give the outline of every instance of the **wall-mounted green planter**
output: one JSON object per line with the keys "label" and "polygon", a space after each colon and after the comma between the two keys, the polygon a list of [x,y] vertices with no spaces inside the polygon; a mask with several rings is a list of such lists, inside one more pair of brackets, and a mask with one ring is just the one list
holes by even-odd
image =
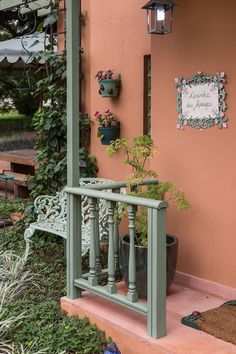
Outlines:
{"label": "wall-mounted green planter", "polygon": [[100,80],[98,81],[100,88],[99,92],[102,96],[103,97],[115,97],[119,96],[120,86],[120,79],[108,79],[106,80]]}
{"label": "wall-mounted green planter", "polygon": [[116,126],[104,127],[99,127],[98,130],[98,134],[101,140],[102,145],[108,145],[113,141],[119,138],[120,134],[120,124],[118,121]]}

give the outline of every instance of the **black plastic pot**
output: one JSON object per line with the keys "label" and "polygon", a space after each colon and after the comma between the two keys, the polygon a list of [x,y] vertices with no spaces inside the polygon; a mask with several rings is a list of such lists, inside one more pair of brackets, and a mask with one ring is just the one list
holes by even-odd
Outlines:
{"label": "black plastic pot", "polygon": [[[148,250],[146,246],[135,245],[136,269],[136,286],[139,297],[147,298],[147,264]],[[167,254],[167,293],[174,278],[176,267],[177,262],[178,246],[178,239],[171,235],[167,234],[166,238]],[[130,246],[129,239],[129,235],[127,235],[122,238],[120,247],[121,255],[121,271],[125,282],[128,286],[128,275],[129,253]]]}
{"label": "black plastic pot", "polygon": [[102,145],[108,145],[113,141],[119,138],[120,134],[120,125],[118,121],[116,126],[104,127],[100,127],[98,128],[99,136],[100,136]]}

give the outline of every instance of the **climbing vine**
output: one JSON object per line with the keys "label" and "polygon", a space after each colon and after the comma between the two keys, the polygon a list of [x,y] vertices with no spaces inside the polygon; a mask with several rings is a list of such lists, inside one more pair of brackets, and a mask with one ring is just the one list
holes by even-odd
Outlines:
{"label": "climbing vine", "polygon": [[[33,124],[38,137],[35,148],[36,152],[36,160],[38,167],[35,175],[30,182],[31,196],[34,198],[40,194],[52,194],[62,186],[66,184],[66,168],[67,162],[66,155],[67,149],[66,132],[67,134],[66,121],[67,116],[66,109],[66,59],[65,54],[60,55],[50,52],[45,52],[39,56],[38,60],[43,60],[47,63],[41,71],[42,79],[37,82],[36,87],[35,95],[40,97],[41,101],[41,108],[35,115],[33,119]],[[90,155],[82,146],[80,149],[80,165],[82,177],[95,177],[98,170],[95,157]],[[77,118],[81,120],[81,127],[87,129],[90,124],[87,114],[82,114]]]}

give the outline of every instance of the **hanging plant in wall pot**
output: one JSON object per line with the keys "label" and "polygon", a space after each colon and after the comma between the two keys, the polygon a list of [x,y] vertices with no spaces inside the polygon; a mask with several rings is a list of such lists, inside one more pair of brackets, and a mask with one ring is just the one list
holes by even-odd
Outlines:
{"label": "hanging plant in wall pot", "polygon": [[114,78],[114,74],[113,71],[109,70],[107,71],[99,71],[96,75],[97,80],[98,78],[99,88],[99,94],[103,97],[115,97],[119,96],[121,79],[120,81],[120,74],[117,74]]}
{"label": "hanging plant in wall pot", "polygon": [[108,145],[113,141],[114,141],[119,138],[120,134],[120,123],[117,119],[115,115],[108,109],[103,113],[96,111],[94,117],[95,115],[95,122],[99,124],[98,131],[98,137],[100,138],[102,145]]}
{"label": "hanging plant in wall pot", "polygon": [[118,138],[119,138],[120,132],[120,122],[117,122],[116,125],[115,125],[108,127],[99,127],[98,130],[98,136],[100,137],[102,146],[103,145],[109,145],[110,143]]}

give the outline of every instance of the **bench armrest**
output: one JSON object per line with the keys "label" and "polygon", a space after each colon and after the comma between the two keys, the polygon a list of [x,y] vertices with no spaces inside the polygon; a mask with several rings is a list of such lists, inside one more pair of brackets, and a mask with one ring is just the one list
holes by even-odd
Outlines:
{"label": "bench armrest", "polygon": [[56,195],[54,196],[43,195],[36,198],[34,204],[35,210],[38,216],[37,217],[37,221],[40,222],[48,220],[51,221],[56,221],[60,219],[61,222],[66,222],[66,215],[67,211],[66,204],[66,195],[63,188],[63,190],[61,191],[56,193]]}

